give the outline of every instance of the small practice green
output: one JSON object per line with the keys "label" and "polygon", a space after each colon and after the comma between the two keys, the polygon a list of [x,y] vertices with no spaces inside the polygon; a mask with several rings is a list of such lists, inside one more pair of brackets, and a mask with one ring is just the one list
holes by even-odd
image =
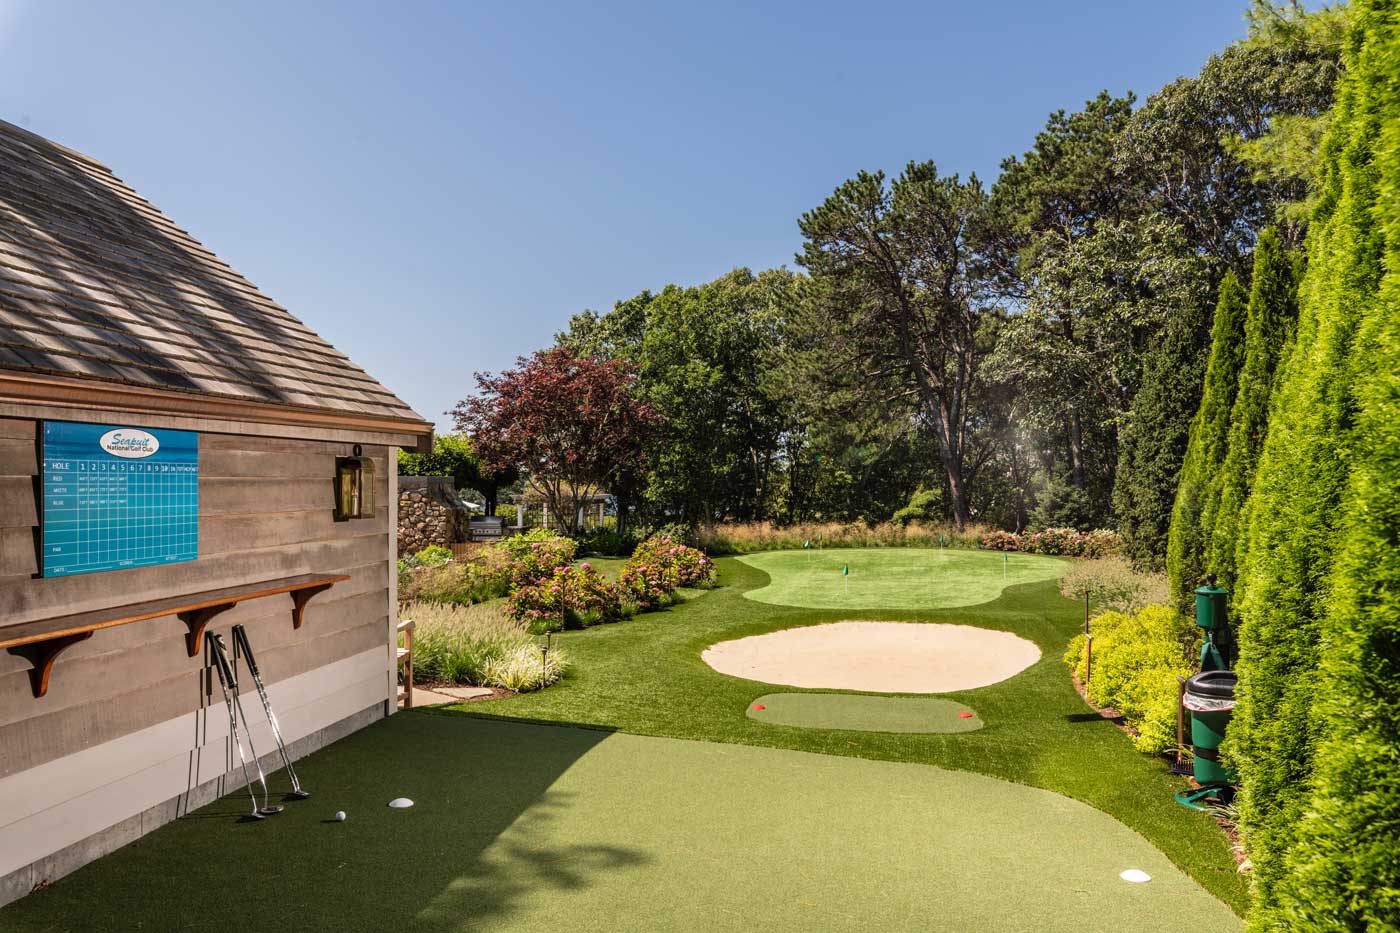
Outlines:
{"label": "small practice green", "polygon": [[894,697],[831,693],[780,693],[761,696],[748,707],[747,715],[758,722],[802,728],[899,733],[952,733],[969,732],[982,728],[983,723],[967,704],[934,697]]}
{"label": "small practice green", "polygon": [[775,605],[828,609],[848,608],[902,610],[922,610],[971,606],[996,600],[1005,587],[1057,578],[1064,565],[1060,558],[1037,555],[950,549],[881,549],[855,548],[776,551],[742,556],[736,559],[769,575],[769,584],[745,593],[747,599]]}

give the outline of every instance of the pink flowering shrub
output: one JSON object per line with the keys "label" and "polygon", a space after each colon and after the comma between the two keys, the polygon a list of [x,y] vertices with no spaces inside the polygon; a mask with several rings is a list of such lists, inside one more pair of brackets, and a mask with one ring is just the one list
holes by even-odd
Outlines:
{"label": "pink flowering shrub", "polygon": [[622,616],[622,593],[618,587],[609,583],[587,562],[575,566],[559,566],[548,576],[520,584],[513,589],[507,600],[506,611],[512,618],[538,629],[551,628],[581,628],[604,621],[614,621]]}
{"label": "pink flowering shrub", "polygon": [[1071,528],[1048,528],[1038,532],[1017,533],[1002,531],[990,531],[983,535],[981,544],[983,549],[1051,555],[1096,558],[1108,556],[1117,552],[1121,543],[1119,535],[1114,531],[1102,529],[1084,532]]}
{"label": "pink flowering shrub", "polygon": [[712,560],[700,550],[680,544],[671,535],[662,533],[650,537],[636,548],[631,560],[640,560],[675,569],[679,586],[697,588],[713,585],[715,575],[715,566]]}
{"label": "pink flowering shrub", "polygon": [[680,587],[705,587],[713,585],[716,570],[713,561],[701,551],[679,543],[669,534],[661,533],[651,537],[638,546],[619,574],[619,586],[644,609],[654,609],[669,604],[673,599],[675,590]]}
{"label": "pink flowering shrub", "polygon": [[555,573],[557,569],[572,563],[578,546],[570,539],[548,533],[541,535],[536,530],[526,534],[509,539],[500,546],[512,559],[512,582],[518,586],[527,585],[543,581]]}
{"label": "pink flowering shrub", "polygon": [[632,557],[624,566],[619,575],[619,585],[629,597],[644,610],[651,610],[663,607],[671,602],[675,590],[680,585],[678,572],[674,566],[668,566],[656,561]]}

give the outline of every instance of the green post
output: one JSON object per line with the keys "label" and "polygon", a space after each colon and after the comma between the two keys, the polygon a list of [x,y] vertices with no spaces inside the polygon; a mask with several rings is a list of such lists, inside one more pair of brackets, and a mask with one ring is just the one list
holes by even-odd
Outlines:
{"label": "green post", "polygon": [[1195,607],[1196,623],[1205,631],[1200,660],[1202,671],[1229,669],[1227,660],[1220,647],[1227,621],[1226,598],[1228,590],[1216,584],[1216,574],[1207,574],[1207,583],[1195,590]]}

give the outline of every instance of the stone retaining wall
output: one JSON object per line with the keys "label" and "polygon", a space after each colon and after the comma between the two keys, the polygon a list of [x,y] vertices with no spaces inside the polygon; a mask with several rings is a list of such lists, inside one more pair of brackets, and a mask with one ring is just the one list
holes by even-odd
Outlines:
{"label": "stone retaining wall", "polygon": [[401,557],[409,556],[431,545],[448,547],[454,543],[466,540],[470,512],[453,488],[449,477],[429,476],[400,476],[399,480],[398,539],[398,552]]}

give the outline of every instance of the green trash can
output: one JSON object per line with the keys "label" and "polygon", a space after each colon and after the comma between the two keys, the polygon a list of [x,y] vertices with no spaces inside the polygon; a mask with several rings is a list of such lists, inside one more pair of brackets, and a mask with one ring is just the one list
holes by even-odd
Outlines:
{"label": "green trash can", "polygon": [[1224,738],[1235,704],[1236,674],[1232,671],[1212,670],[1199,673],[1187,679],[1183,702],[1192,717],[1191,738],[1194,750],[1193,775],[1197,783],[1203,786],[1236,784],[1238,776],[1220,762],[1219,748]]}

